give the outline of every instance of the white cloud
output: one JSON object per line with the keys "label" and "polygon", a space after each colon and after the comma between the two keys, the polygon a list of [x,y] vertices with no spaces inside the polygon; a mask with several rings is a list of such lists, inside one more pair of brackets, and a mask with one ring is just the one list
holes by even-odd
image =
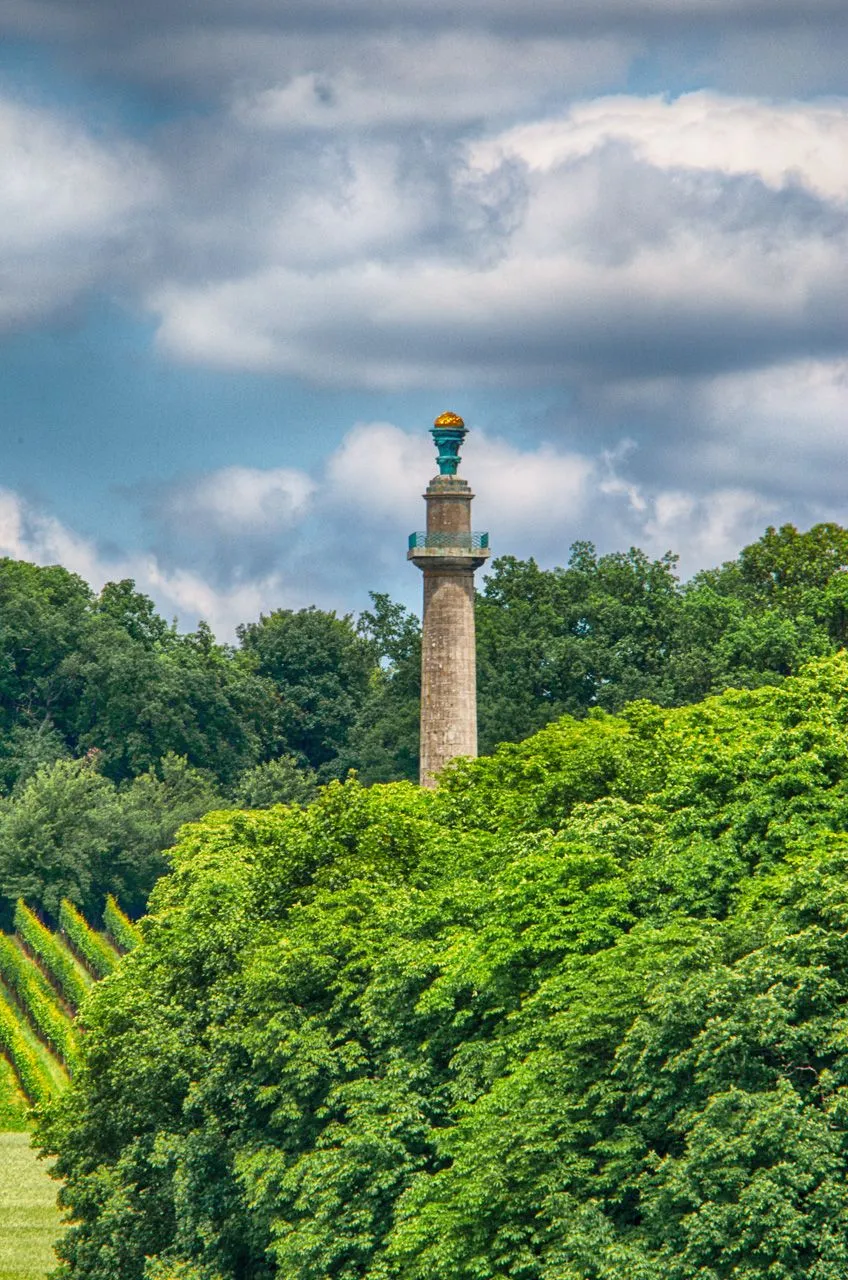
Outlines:
{"label": "white cloud", "polygon": [[293,590],[282,575],[275,573],[227,587],[209,582],[201,574],[185,568],[165,570],[155,557],[146,557],[129,563],[130,573],[124,576],[134,577],[140,589],[155,599],[162,613],[180,619],[183,627],[188,627],[203,619],[208,622],[217,638],[223,641],[232,641],[235,637],[235,629],[240,623],[257,619],[260,613],[283,607],[303,607],[308,603],[297,590]]}
{"label": "white cloud", "polygon": [[435,467],[432,440],[425,432],[406,432],[389,422],[357,423],[327,460],[325,501],[338,510],[355,510],[361,518],[377,523],[413,519],[420,502],[420,495]]}
{"label": "white cloud", "polygon": [[658,557],[670,549],[680,555],[680,572],[684,578],[703,568],[715,566],[737,556],[743,546],[757,539],[774,516],[778,506],[752,491],[741,489],[717,489],[703,495],[672,490],[661,491],[650,498],[641,527],[641,536],[636,540],[649,553]]}
{"label": "white cloud", "polygon": [[626,142],[638,158],[659,169],[696,169],[731,175],[755,175],[773,189],[797,182],[824,199],[848,201],[848,98],[814,102],[772,102],[699,91],[677,97],[620,95],[576,103],[562,116],[521,125],[471,147],[471,163],[494,169],[506,156],[518,157],[535,170],[546,172],[594,152],[610,142]]}
{"label": "white cloud", "polygon": [[479,496],[475,504],[476,521],[497,530],[497,540],[501,554],[511,545],[531,544],[535,549],[534,554],[545,557],[564,545],[563,538],[573,539],[597,491],[598,463],[596,459],[546,444],[530,450],[522,450],[502,439],[491,438],[483,431],[476,431],[469,437],[465,451],[465,469]]}
{"label": "white cloud", "polygon": [[306,513],[316,485],[306,473],[291,468],[260,469],[241,466],[230,466],[174,485],[168,491],[162,504],[162,510],[174,528],[184,533],[189,530],[207,535],[272,534],[297,522]]}
{"label": "white cloud", "polygon": [[848,520],[848,507],[843,479],[848,401],[848,359],[825,360],[801,360],[775,369],[723,376],[703,383],[698,392],[699,440],[693,452],[693,462],[713,476],[732,475],[782,497],[792,495],[796,501],[834,503],[842,521]]}
{"label": "white cloud", "polygon": [[[584,511],[597,466],[594,461],[573,452],[558,450],[550,445],[524,451],[479,429],[471,432],[464,447],[461,474],[470,476],[479,495],[474,508],[477,523],[497,523],[506,542],[529,539],[539,545],[548,540],[561,540],[563,524],[571,527]],[[400,529],[422,522],[425,510],[420,496],[436,469],[433,441],[426,432],[407,432],[389,423],[357,424],[328,461],[325,503],[345,512],[355,508],[359,520],[381,526],[393,522]]]}
{"label": "white cloud", "polygon": [[[433,446],[426,431],[406,431],[387,421],[354,425],[316,477],[275,469],[236,468],[237,484],[228,469],[197,478],[179,490],[202,516],[195,519],[181,503],[151,509],[151,515],[172,534],[169,548],[112,555],[9,490],[0,490],[0,554],[44,564],[61,563],[98,589],[105,581],[131,577],[168,618],[176,614],[185,629],[204,616],[222,639],[232,639],[237,624],[279,607],[299,608],[312,604],[345,612],[365,606],[367,589],[383,590],[417,608],[421,582],[405,561],[406,535],[424,522],[423,489],[436,469]],[[521,448],[479,428],[471,428],[460,469],[475,489],[474,527],[489,531],[494,555],[534,556],[544,566],[566,563],[571,542],[590,539],[605,553],[634,545],[657,557],[670,550],[680,554],[683,576],[733,557],[769,523],[847,520],[841,491],[804,505],[772,488],[728,481],[690,464],[687,484],[637,475],[639,451],[630,441],[592,453],[545,444]],[[729,379],[712,407],[728,433],[736,416],[765,424],[771,400],[757,401],[758,385]],[[835,372],[812,368],[805,371],[813,406],[831,404],[834,423],[840,407]],[[764,454],[780,452],[776,436],[758,435],[756,425],[748,445]],[[803,386],[789,400],[789,417],[801,413]],[[183,536],[174,520],[183,511]]]}
{"label": "white cloud", "polygon": [[232,640],[237,623],[258,617],[261,610],[284,606],[303,607],[310,602],[297,587],[277,572],[225,587],[211,583],[190,566],[167,567],[155,555],[141,551],[121,556],[105,556],[94,542],[81,536],[54,517],[33,507],[12,491],[0,488],[0,555],[44,565],[59,564],[77,574],[94,589],[99,591],[106,582],[132,578],[140,590],[151,596],[165,617],[177,616],[185,629],[206,618],[219,638]]}
{"label": "white cloud", "polygon": [[0,97],[0,327],[25,323],[56,310],[115,266],[115,250],[128,233],[133,217],[159,197],[159,180],[152,165],[139,149],[122,142],[110,146],[95,140],[79,126],[51,112]]}
{"label": "white cloud", "polygon": [[[546,445],[524,450],[475,428],[465,442],[460,473],[469,478],[477,495],[474,505],[474,526],[489,530],[494,554],[532,555],[545,565],[565,563],[571,541],[593,539],[606,552],[636,544],[657,557],[669,550],[679,553],[685,575],[733,557],[745,543],[756,538],[780,506],[754,491],[737,487],[708,488],[700,493],[639,483],[627,474],[626,465],[633,452],[629,442],[595,457]],[[379,530],[382,546],[392,529],[391,556],[386,568],[399,559],[403,533],[424,521],[424,506],[420,496],[435,467],[433,447],[425,432],[407,432],[387,423],[357,424],[329,460],[322,508],[326,517],[350,530],[350,513],[355,510],[359,538],[366,542],[369,530]]]}

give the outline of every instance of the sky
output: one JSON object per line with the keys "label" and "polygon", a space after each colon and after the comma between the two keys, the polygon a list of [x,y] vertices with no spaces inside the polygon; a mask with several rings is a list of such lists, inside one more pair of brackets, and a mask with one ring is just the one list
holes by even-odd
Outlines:
{"label": "sky", "polygon": [[0,555],[68,566],[95,586],[129,576],[185,629],[206,618],[221,639],[275,607],[359,611],[378,590],[417,609],[421,575],[405,561],[406,535],[423,524],[422,491],[436,468],[429,426],[442,411],[460,412],[470,429],[461,470],[475,490],[475,528],[489,529],[493,553],[564,565],[574,540],[592,540],[600,551],[677,552],[682,577],[731,557],[771,525],[848,519],[848,17],[842,0],[295,0],[0,0]]}

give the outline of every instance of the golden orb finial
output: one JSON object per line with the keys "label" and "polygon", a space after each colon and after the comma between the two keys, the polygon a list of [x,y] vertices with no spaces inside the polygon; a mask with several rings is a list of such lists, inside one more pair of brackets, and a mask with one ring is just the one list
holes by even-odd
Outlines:
{"label": "golden orb finial", "polygon": [[458,415],[452,412],[445,412],[436,418],[434,422],[434,427],[458,427],[460,428],[465,426],[463,419]]}

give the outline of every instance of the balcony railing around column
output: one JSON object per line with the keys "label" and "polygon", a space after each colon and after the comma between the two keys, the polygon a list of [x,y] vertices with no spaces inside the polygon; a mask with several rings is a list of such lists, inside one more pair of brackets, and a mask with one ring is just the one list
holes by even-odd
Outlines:
{"label": "balcony railing around column", "polygon": [[488,550],[489,542],[489,532],[456,533],[444,532],[429,532],[419,531],[410,534],[408,544],[410,550],[422,549],[427,550],[445,549],[467,551]]}

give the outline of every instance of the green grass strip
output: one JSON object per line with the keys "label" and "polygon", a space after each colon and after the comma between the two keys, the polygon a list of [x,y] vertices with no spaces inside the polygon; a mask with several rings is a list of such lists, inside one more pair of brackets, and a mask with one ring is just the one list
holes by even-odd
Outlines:
{"label": "green grass strip", "polygon": [[28,1135],[20,1132],[0,1132],[0,1280],[41,1280],[58,1265],[52,1246],[62,1231],[59,1211],[56,1204],[57,1184],[49,1175],[49,1166],[39,1159],[30,1144]]}
{"label": "green grass strip", "polygon": [[72,903],[63,898],[60,906],[59,919],[60,926],[72,947],[97,977],[106,977],[115,967],[119,958],[117,950],[91,927]]}
{"label": "green grass strip", "polygon": [[112,938],[122,951],[128,952],[133,950],[142,940],[142,935],[138,928],[120,908],[114,897],[110,893],[107,897],[103,915],[104,924]]}
{"label": "green grass strip", "polygon": [[35,1030],[60,1057],[72,1073],[79,1065],[79,1045],[72,1021],[58,1003],[56,993],[37,965],[24,953],[12,938],[0,933],[0,974],[17,997],[18,1001]]}
{"label": "green grass strip", "polygon": [[0,1045],[13,1066],[22,1090],[33,1105],[39,1105],[47,1102],[54,1092],[51,1082],[38,1057],[37,1053],[28,1041],[21,1026],[18,1013],[4,989],[0,989]]}
{"label": "green grass strip", "polygon": [[22,900],[18,900],[14,915],[15,928],[29,950],[36,955],[57,983],[66,999],[74,1008],[78,1008],[87,993],[92,979],[65,945],[48,930]]}

